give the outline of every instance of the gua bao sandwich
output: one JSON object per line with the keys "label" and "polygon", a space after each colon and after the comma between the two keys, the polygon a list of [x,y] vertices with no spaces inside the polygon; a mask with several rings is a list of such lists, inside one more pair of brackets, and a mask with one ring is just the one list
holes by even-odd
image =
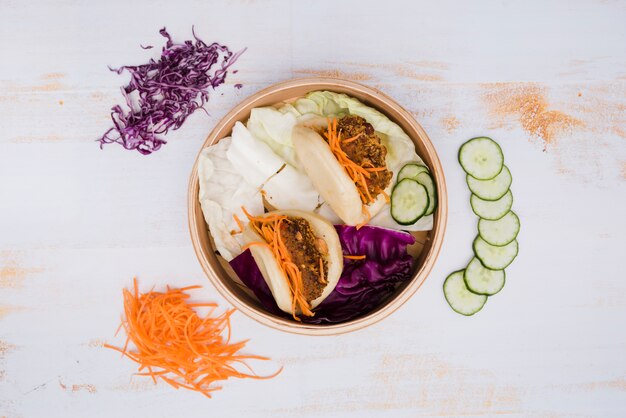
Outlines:
{"label": "gua bao sandwich", "polygon": [[366,223],[381,210],[389,200],[388,192],[393,174],[387,167],[386,160],[387,150],[371,125],[364,118],[354,115],[347,115],[340,118],[327,119],[327,127],[317,130],[312,127],[300,126],[293,127],[292,138],[295,151],[300,163],[318,192],[345,224],[352,225],[361,225]]}
{"label": "gua bao sandwich", "polygon": [[279,308],[283,311],[292,314],[294,319],[299,320],[298,315],[313,316],[312,309],[318,306],[334,289],[341,275],[343,267],[343,257],[338,235],[333,225],[318,215],[308,212],[296,210],[270,211],[259,216],[247,215],[249,222],[243,231],[244,247],[249,249]]}

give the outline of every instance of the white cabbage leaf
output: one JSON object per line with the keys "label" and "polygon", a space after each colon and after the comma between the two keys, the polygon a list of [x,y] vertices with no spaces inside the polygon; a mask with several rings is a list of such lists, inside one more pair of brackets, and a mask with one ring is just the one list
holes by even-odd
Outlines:
{"label": "white cabbage leaf", "polygon": [[241,209],[242,205],[253,215],[259,215],[264,212],[261,194],[257,189],[244,180],[240,170],[234,166],[227,158],[227,151],[231,144],[231,137],[221,139],[217,144],[205,148],[201,151],[198,161],[199,191],[199,199],[205,219],[217,249],[223,258],[229,261],[241,253],[240,235],[233,235],[231,231],[238,231],[239,229],[232,215],[236,215],[242,220],[246,218]]}
{"label": "white cabbage leaf", "polygon": [[319,196],[306,174],[298,170],[278,155],[264,142],[255,138],[251,133],[240,121],[233,126],[231,144],[226,153],[229,161],[238,170],[245,181],[259,190],[263,190],[267,201],[274,207],[278,209],[298,209],[308,211],[312,211],[317,207]]}
{"label": "white cabbage leaf", "polygon": [[259,107],[251,110],[251,114],[246,126],[254,137],[264,142],[280,157],[294,167],[298,167],[291,138],[291,133],[293,128],[297,122],[297,117],[293,112],[289,111],[281,112],[275,108],[271,107]]}

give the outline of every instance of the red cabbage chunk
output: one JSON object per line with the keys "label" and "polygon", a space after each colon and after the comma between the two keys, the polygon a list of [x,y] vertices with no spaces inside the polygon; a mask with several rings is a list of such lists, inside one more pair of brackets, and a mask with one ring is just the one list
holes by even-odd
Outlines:
{"label": "red cabbage chunk", "polygon": [[[393,293],[399,284],[410,279],[413,266],[413,259],[407,252],[407,246],[415,242],[414,237],[407,233],[388,229],[366,226],[359,229],[345,225],[334,226],[338,232],[344,255],[365,255],[367,259],[361,260],[344,259],[344,270],[335,289],[315,310],[315,316],[311,317],[300,316],[303,322],[315,324],[332,323],[340,323],[363,315],[378,307],[383,301]],[[246,250],[229,263],[245,285],[250,288],[267,311],[273,314],[291,318],[279,309],[249,250]]]}
{"label": "red cabbage chunk", "polygon": [[[121,89],[127,106],[115,105],[111,110],[112,127],[99,140],[101,148],[104,144],[117,143],[129,150],[136,150],[144,155],[159,150],[166,141],[162,138],[170,129],[175,130],[181,127],[189,115],[206,104],[209,98],[209,88],[214,89],[225,82],[228,69],[246,49],[234,54],[227,46],[214,43],[208,45],[193,33],[194,41],[188,40],[181,44],[175,44],[164,27],[160,32],[167,40],[158,60],[151,59],[147,64],[136,66],[123,66],[117,69],[108,68],[120,74],[125,70],[131,74],[130,83]],[[153,46],[140,46],[144,49],[149,49]]]}

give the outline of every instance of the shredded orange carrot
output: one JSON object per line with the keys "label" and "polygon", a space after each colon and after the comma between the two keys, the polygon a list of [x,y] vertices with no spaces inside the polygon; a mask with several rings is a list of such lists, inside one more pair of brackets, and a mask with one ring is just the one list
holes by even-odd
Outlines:
{"label": "shredded orange carrot", "polygon": [[369,172],[378,172],[386,170],[386,167],[369,167],[371,168],[367,168],[365,169]]}
{"label": "shredded orange carrot", "polygon": [[390,197],[388,193],[387,193],[383,190],[381,190],[381,195],[382,193],[385,199],[386,203],[390,203]]}
{"label": "shredded orange carrot", "polygon": [[327,283],[324,273],[324,265],[322,257],[319,258],[320,264],[320,283],[324,284]]}
{"label": "shredded orange carrot", "polygon": [[[328,126],[325,135],[332,153],[337,159],[348,175],[353,181],[359,191],[362,200],[364,204],[369,204],[374,200],[369,193],[366,181],[366,179],[370,177],[370,172],[365,168],[352,161],[341,147],[341,133],[337,131],[337,119],[328,119]],[[359,136],[351,138],[343,142],[350,142]]]}
{"label": "shredded orange carrot", "polygon": [[344,255],[343,257],[347,259],[358,260],[362,260],[366,258],[366,255]]}
{"label": "shredded orange carrot", "polygon": [[281,215],[253,216],[242,206],[242,210],[249,220],[251,226],[261,237],[265,241],[261,242],[252,242],[243,247],[244,250],[254,245],[268,246],[277,261],[280,268],[287,278],[292,298],[292,304],[293,318],[298,321],[301,319],[295,314],[298,307],[304,316],[314,316],[309,303],[303,293],[304,289],[303,280],[301,272],[297,265],[292,262],[291,257],[281,235],[280,231],[282,223],[287,220],[287,216]]}
{"label": "shredded orange carrot", "polygon": [[[371,173],[385,171],[387,167],[376,167],[369,163],[370,167],[364,167],[352,161],[341,147],[341,144],[349,143],[359,138],[361,134],[342,140],[341,133],[337,131],[337,118],[332,119],[328,119],[328,123],[327,130],[324,134],[328,142],[331,151],[356,186],[363,205],[363,211],[366,216],[366,221],[356,226],[359,228],[368,223],[371,218],[366,206],[376,200],[369,190],[367,180],[371,177]],[[384,191],[380,191],[384,194],[386,201],[389,202],[389,197]]]}
{"label": "shredded orange carrot", "polygon": [[365,217],[364,221],[361,223],[356,225],[356,229],[358,230],[362,227],[366,225],[371,219],[371,214],[365,205],[363,205],[362,210]]}
{"label": "shredded orange carrot", "polygon": [[271,247],[268,243],[264,242],[251,242],[249,243],[248,243],[242,247],[242,251],[244,251],[248,249],[253,246],[263,246],[267,247],[271,249]]}
{"label": "shredded orange carrot", "polygon": [[348,144],[346,143],[350,143],[360,138],[361,134],[358,134],[354,136],[350,138],[348,138],[343,140],[343,143]]}
{"label": "shredded orange carrot", "polygon": [[240,233],[243,232],[244,228],[243,224],[236,214],[233,214],[233,217],[239,228],[239,231]]}
{"label": "shredded orange carrot", "polygon": [[[127,336],[123,349],[104,343],[104,347],[119,351],[125,356],[139,364],[137,375],[150,376],[156,385],[158,378],[174,387],[194,390],[210,398],[212,392],[222,388],[213,384],[231,377],[261,379],[266,379],[276,376],[282,369],[269,376],[257,376],[245,361],[251,359],[268,360],[267,357],[240,354],[248,340],[236,343],[230,343],[231,326],[230,317],[235,309],[229,310],[218,316],[212,314],[217,307],[216,303],[188,303],[189,294],[185,292],[201,286],[193,286],[177,289],[167,288],[166,292],[157,292],[139,293],[136,278],[133,290],[123,289],[125,316],[120,327],[125,329]],[[194,307],[208,308],[209,312],[203,319],[195,312]],[[128,348],[131,342],[136,346],[135,350]],[[241,371],[240,367],[247,369],[249,373]],[[227,336],[222,335],[226,329]]]}
{"label": "shredded orange carrot", "polygon": [[[364,188],[365,194],[367,197],[367,203],[370,203],[374,201],[375,200],[371,195],[369,191],[369,189],[367,186]],[[367,185],[364,174],[363,173],[359,173],[360,176],[363,183]]]}

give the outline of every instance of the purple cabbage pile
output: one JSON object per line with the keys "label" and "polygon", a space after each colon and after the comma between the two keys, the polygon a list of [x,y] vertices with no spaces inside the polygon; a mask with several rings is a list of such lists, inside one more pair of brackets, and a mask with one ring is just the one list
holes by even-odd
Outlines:
{"label": "purple cabbage pile", "polygon": [[[414,237],[404,232],[369,226],[365,226],[357,230],[355,227],[344,225],[335,226],[339,236],[344,255],[365,255],[367,259],[361,260],[344,259],[344,270],[335,289],[315,310],[315,317],[300,317],[304,323],[322,324],[340,323],[363,315],[378,307],[385,299],[393,293],[399,284],[410,279],[413,267],[413,259],[407,252],[407,246],[415,242]],[[249,250],[248,249],[230,262],[232,267],[244,284],[250,288],[268,312],[290,318],[291,316],[281,311],[278,307]]]}
{"label": "purple cabbage pile", "polygon": [[[117,105],[111,108],[111,118],[114,126],[99,139],[100,144],[118,143],[128,150],[136,150],[142,154],[149,154],[160,149],[166,142],[162,137],[171,129],[175,130],[181,127],[188,116],[201,107],[209,100],[209,89],[214,89],[224,83],[228,69],[246,49],[234,54],[227,46],[216,43],[206,44],[193,33],[194,41],[188,40],[181,44],[175,44],[164,27],[160,33],[167,41],[158,60],[151,59],[147,64],[136,66],[123,66],[117,69],[110,69],[120,74],[126,70],[132,75],[129,84],[122,89],[126,106]],[[147,50],[152,47],[141,47]]]}

